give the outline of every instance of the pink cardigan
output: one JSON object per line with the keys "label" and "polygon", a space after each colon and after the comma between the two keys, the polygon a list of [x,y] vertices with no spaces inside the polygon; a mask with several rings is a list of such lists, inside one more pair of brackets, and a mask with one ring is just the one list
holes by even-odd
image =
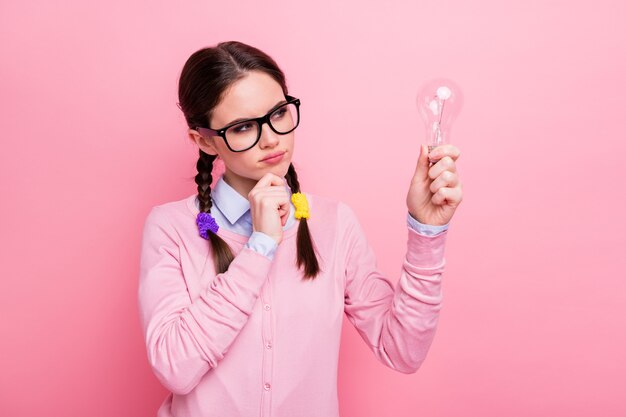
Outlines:
{"label": "pink cardigan", "polygon": [[158,416],[228,417],[241,416],[303,417],[338,416],[337,378],[338,353],[344,313],[380,362],[401,373],[415,373],[425,358],[434,337],[442,301],[441,279],[445,264],[444,253],[447,230],[435,236],[425,236],[408,227],[407,251],[397,286],[378,271],[375,256],[352,209],[347,204],[305,192],[312,216],[308,221],[322,273],[312,281],[303,281],[295,264],[297,225],[287,230],[272,260],[244,245],[249,237],[220,228],[218,234],[232,247],[235,258],[225,273],[215,275],[209,242],[199,236],[195,221],[198,210],[194,203],[195,195],[154,207],[145,220],[141,250],[138,302],[149,362],[157,378],[171,392],[160,407]]}

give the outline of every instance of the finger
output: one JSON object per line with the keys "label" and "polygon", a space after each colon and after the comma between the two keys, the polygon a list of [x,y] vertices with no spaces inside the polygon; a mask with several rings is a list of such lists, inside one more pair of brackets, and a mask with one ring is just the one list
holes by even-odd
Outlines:
{"label": "finger", "polygon": [[290,212],[291,207],[288,201],[283,204],[279,203],[280,205],[278,212],[281,219],[281,222],[283,226],[285,225],[288,219]]}
{"label": "finger", "polygon": [[428,146],[422,143],[420,147],[420,152],[416,166],[414,176],[422,180],[427,180],[428,178],[429,163],[428,152]]}
{"label": "finger", "polygon": [[455,162],[460,155],[460,149],[452,144],[445,144],[436,147],[431,151],[429,155],[430,159],[434,162],[439,160],[445,156],[450,156]]}
{"label": "finger", "polygon": [[278,210],[279,210],[281,214],[289,212],[291,207],[290,202],[288,198],[277,197],[275,200],[277,202]]}
{"label": "finger", "polygon": [[428,177],[434,179],[438,177],[443,171],[447,171],[456,172],[456,165],[453,159],[449,156],[445,156],[435,163],[428,171]]}
{"label": "finger", "polygon": [[433,194],[437,192],[438,188],[445,187],[451,188],[457,185],[459,180],[458,175],[454,172],[449,171],[445,170],[430,184],[430,190]]}
{"label": "finger", "polygon": [[280,211],[290,211],[290,199],[288,194],[279,191],[269,192],[265,190],[259,193],[260,199],[267,202]]}
{"label": "finger", "polygon": [[278,208],[288,208],[290,203],[290,196],[284,187],[276,186],[271,186],[271,187],[259,189],[254,196],[255,201],[271,201],[271,204]]}
{"label": "finger", "polygon": [[280,214],[281,220],[282,225],[284,226],[287,222],[289,214],[289,210],[281,210]]}
{"label": "finger", "polygon": [[451,205],[455,206],[459,204],[462,199],[462,193],[460,187],[449,188],[447,187],[440,187],[437,191],[433,196],[431,200],[435,205]]}
{"label": "finger", "polygon": [[253,200],[251,199],[259,200],[270,191],[270,193],[282,193],[287,197],[286,183],[286,179],[279,177],[274,174],[268,173],[260,179],[254,187],[250,191],[247,196],[249,201]]}
{"label": "finger", "polygon": [[274,195],[283,195],[289,197],[289,193],[286,187],[281,185],[270,185],[272,186],[263,187],[262,192]]}
{"label": "finger", "polygon": [[446,200],[449,195],[449,191],[451,190],[445,187],[440,187],[437,191],[433,196],[431,200],[433,204],[438,205],[442,205],[446,204]]}

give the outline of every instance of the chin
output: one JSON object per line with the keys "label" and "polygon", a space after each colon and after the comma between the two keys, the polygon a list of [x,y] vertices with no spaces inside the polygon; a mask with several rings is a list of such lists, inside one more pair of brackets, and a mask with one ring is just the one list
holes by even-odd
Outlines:
{"label": "chin", "polygon": [[285,177],[288,171],[290,163],[290,161],[284,161],[284,163],[282,163],[278,166],[272,168],[274,169],[271,172],[281,177]]}
{"label": "chin", "polygon": [[280,172],[284,171],[283,175],[285,175],[291,163],[290,152],[288,152],[288,154],[289,158],[281,160],[280,163],[276,164],[277,165],[272,165],[267,168],[269,172],[275,173],[275,174],[279,175],[279,171]]}

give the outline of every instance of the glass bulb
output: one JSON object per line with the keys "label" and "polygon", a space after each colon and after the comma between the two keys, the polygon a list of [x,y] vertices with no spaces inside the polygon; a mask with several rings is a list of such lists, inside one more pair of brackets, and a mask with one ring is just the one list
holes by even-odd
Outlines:
{"label": "glass bulb", "polygon": [[429,153],[435,147],[449,143],[451,125],[458,115],[463,105],[463,97],[460,89],[456,83],[449,79],[443,78],[437,78],[428,81],[423,84],[418,93],[417,100],[417,105],[421,116],[426,126],[426,138]]}

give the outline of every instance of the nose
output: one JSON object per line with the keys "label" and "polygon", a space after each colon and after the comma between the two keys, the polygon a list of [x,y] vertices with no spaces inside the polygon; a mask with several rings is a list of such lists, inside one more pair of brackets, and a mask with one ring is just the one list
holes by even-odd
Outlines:
{"label": "nose", "polygon": [[274,147],[280,142],[279,135],[274,132],[266,122],[261,128],[261,135],[259,139],[259,145],[262,149]]}

